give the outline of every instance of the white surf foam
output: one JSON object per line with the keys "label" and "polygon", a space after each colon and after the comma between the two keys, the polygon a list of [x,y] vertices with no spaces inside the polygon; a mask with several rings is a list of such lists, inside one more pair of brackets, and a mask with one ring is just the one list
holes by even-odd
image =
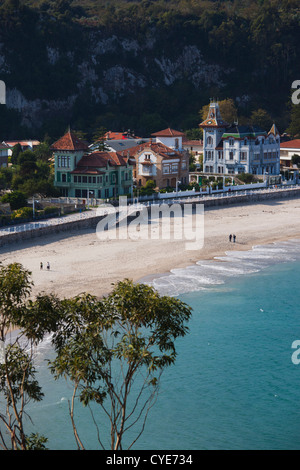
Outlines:
{"label": "white surf foam", "polygon": [[184,293],[198,291],[222,284],[229,278],[244,276],[242,275],[258,272],[272,265],[282,263],[300,260],[300,240],[297,239],[265,245],[255,246],[250,251],[232,251],[226,252],[226,256],[221,257],[217,257],[213,260],[208,261],[200,260],[193,265],[182,268],[172,269],[168,274],[152,279],[148,284],[153,286],[161,295],[166,295],[177,296]]}

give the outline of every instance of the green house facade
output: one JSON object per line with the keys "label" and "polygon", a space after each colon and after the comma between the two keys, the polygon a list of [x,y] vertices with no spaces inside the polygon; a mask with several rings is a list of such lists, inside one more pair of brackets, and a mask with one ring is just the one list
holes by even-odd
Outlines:
{"label": "green house facade", "polygon": [[69,131],[69,132],[51,146],[54,156],[55,186],[59,188],[62,196],[86,199],[90,198],[105,199],[131,194],[133,182],[132,175],[132,167],[128,160],[121,155],[115,152],[90,152],[88,146]]}

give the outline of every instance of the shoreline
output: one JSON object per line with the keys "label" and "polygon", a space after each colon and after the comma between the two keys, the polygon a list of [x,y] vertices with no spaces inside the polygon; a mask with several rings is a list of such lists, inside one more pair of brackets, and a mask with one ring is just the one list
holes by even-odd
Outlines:
{"label": "shoreline", "polygon": [[[71,297],[84,292],[88,292],[99,297],[106,295],[112,290],[113,284],[126,278],[139,282],[151,277],[153,279],[169,273],[171,269],[188,267],[201,260],[207,260],[226,255],[229,250],[242,251],[251,250],[254,246],[300,238],[300,199],[281,200],[242,204],[206,209],[204,216],[204,247],[199,250],[185,250],[185,240],[172,240],[154,239],[142,240],[122,239],[101,241],[96,235],[95,229],[85,229],[63,234],[59,233],[39,239],[27,240],[17,244],[0,247],[0,261],[4,264],[18,262],[31,271],[34,284],[32,295],[42,292],[53,293],[61,297]],[[45,265],[49,261],[51,267],[50,271],[40,269],[41,260]],[[237,235],[236,243],[229,242],[228,236],[231,232]]]}

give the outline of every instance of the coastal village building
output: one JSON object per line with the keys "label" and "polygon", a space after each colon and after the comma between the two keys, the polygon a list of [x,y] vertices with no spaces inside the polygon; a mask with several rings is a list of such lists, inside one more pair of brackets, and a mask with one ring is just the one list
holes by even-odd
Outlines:
{"label": "coastal village building", "polygon": [[202,163],[203,159],[203,141],[199,139],[200,140],[190,140],[185,137],[184,136],[182,143],[183,148],[191,154],[195,159],[195,163],[199,165]]}
{"label": "coastal village building", "polygon": [[0,144],[0,167],[7,167],[8,165],[8,156],[9,156],[11,151],[11,147],[7,144],[3,142],[1,143]]}
{"label": "coastal village building", "polygon": [[12,154],[13,147],[17,145],[18,143],[21,147],[22,152],[23,151],[28,150],[34,150],[40,145],[40,141],[36,140],[12,140],[8,141],[4,141],[3,144],[6,144],[9,148],[10,146],[9,155],[13,155]]}
{"label": "coastal village building", "polygon": [[156,189],[160,189],[170,187],[176,188],[180,184],[188,184],[189,178],[189,153],[182,147],[182,141],[184,134],[178,131],[169,128],[153,134],[150,140],[128,150],[127,155],[134,166],[133,175],[137,187],[145,185],[149,180],[154,181]]}
{"label": "coastal village building", "polygon": [[241,126],[237,124],[230,125],[223,120],[220,112],[218,103],[211,101],[207,118],[199,125],[203,130],[203,172],[217,174],[232,174],[249,173],[257,175],[278,175],[280,172],[280,134],[274,124],[268,133],[254,126]]}
{"label": "coastal village building", "polygon": [[81,140],[73,132],[69,131],[51,146],[54,156],[55,186],[59,188],[62,196],[82,198],[94,198],[105,199],[122,195],[128,194],[132,192],[132,168],[128,160],[116,152],[98,151],[91,152],[87,144]]}
{"label": "coastal village building", "polygon": [[300,139],[294,139],[289,141],[283,142],[280,145],[280,164],[282,168],[291,168],[293,167],[292,160],[293,155],[296,155],[300,156]]}

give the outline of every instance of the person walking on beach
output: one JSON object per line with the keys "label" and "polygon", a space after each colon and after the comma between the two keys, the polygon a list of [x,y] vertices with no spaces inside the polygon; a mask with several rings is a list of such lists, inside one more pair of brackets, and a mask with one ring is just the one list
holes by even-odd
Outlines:
{"label": "person walking on beach", "polygon": [[230,234],[229,237],[229,242],[231,242],[232,238],[232,234]]}
{"label": "person walking on beach", "polygon": [[43,268],[43,263],[41,261],[40,266],[41,271]]}
{"label": "person walking on beach", "polygon": [[233,241],[235,244],[236,239],[236,235],[234,233],[233,237]]}
{"label": "person walking on beach", "polygon": [[50,264],[51,263],[47,262],[47,270],[50,270]]}

